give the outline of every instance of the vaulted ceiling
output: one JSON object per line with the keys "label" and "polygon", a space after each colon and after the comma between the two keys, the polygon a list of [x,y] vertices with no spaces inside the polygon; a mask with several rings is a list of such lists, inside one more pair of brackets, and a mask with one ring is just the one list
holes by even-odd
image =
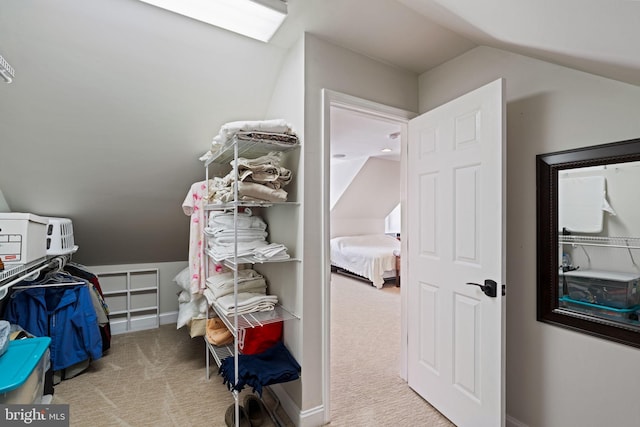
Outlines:
{"label": "vaulted ceiling", "polygon": [[223,123],[234,120],[263,118],[282,62],[288,48],[306,32],[418,75],[478,45],[490,45],[565,65],[640,86],[640,1],[600,0],[543,2],[526,0],[289,0],[289,16],[270,44],[262,43],[171,13],[136,0],[3,0],[0,5],[0,53],[17,70],[13,84],[0,83],[0,191],[12,211],[73,218],[79,250],[77,260],[88,265],[186,260],[188,222],[180,207],[190,184],[203,178],[201,163],[197,160]]}

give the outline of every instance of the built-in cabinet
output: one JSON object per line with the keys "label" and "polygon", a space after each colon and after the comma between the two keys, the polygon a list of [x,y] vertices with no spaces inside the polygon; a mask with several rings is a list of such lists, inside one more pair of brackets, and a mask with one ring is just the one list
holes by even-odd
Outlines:
{"label": "built-in cabinet", "polygon": [[159,273],[157,268],[135,270],[102,272],[96,273],[99,278],[105,299],[110,310],[109,314],[112,333],[116,334],[138,330],[157,328],[159,324]]}

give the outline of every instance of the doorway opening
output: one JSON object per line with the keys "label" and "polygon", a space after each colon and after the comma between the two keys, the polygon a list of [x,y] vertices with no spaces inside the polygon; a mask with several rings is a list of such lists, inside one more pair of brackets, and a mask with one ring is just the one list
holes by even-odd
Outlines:
{"label": "doorway opening", "polygon": [[[345,411],[358,410],[344,400],[343,390],[365,388],[374,373],[380,374],[380,363],[387,363],[385,370],[391,370],[391,376],[397,380],[398,374],[406,381],[406,349],[401,343],[406,331],[404,292],[395,286],[395,276],[379,289],[371,284],[331,273],[330,238],[347,235],[377,234],[390,236],[400,234],[401,230],[390,230],[386,225],[396,227],[399,220],[386,218],[401,202],[405,183],[402,164],[406,162],[402,155],[406,142],[407,122],[415,114],[347,95],[324,90],[325,195],[325,232],[326,276],[324,282],[324,312],[325,324],[324,345],[325,419],[329,422],[335,415],[342,419]],[[367,332],[368,327],[376,324],[376,304],[385,309],[377,312],[382,321],[382,312],[386,313],[377,334],[373,329]],[[357,175],[378,176],[383,179],[367,186],[367,179]],[[387,342],[372,337],[384,335],[384,331],[392,331]],[[394,188],[393,195],[381,188],[386,184]],[[383,348],[386,356],[380,357]],[[406,383],[401,384],[408,390]]]}

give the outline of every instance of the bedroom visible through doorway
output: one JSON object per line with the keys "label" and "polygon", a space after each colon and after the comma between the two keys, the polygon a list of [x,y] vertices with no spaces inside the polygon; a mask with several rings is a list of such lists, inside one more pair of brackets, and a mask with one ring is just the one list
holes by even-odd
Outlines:
{"label": "bedroom visible through doorway", "polygon": [[[331,239],[356,236],[376,241],[387,238],[397,242],[397,256],[401,251],[401,218],[390,219],[389,214],[400,211],[402,180],[402,141],[406,134],[406,122],[413,114],[366,101],[351,103],[352,98],[344,94],[345,98],[325,109],[325,124],[329,124],[325,140],[330,166],[327,171],[329,188],[327,236],[327,262],[331,264]],[[342,416],[345,409],[341,385],[346,379],[355,388],[366,387],[367,379],[372,380],[371,370],[393,372],[388,377],[376,376],[383,382],[405,378],[406,354],[400,344],[404,333],[402,289],[395,286],[396,257],[393,256],[391,265],[383,263],[382,279],[375,275],[369,277],[365,266],[342,266],[359,276],[358,280],[331,273],[327,281],[325,312],[329,334],[326,381],[332,386],[325,388],[326,417]],[[372,319],[361,318],[361,322],[377,322],[374,314],[379,311],[390,341],[383,344],[362,340],[363,324],[355,321],[344,322],[339,319],[348,316],[343,303],[350,300],[357,305],[350,308],[353,314],[366,307],[372,308]],[[343,357],[347,354],[371,357],[371,344],[377,349],[378,359],[353,363],[358,357]],[[383,368],[374,366],[376,362],[389,361]],[[405,382],[401,381],[403,387],[409,390]],[[351,403],[355,418],[357,411]],[[354,376],[345,376],[347,372]]]}

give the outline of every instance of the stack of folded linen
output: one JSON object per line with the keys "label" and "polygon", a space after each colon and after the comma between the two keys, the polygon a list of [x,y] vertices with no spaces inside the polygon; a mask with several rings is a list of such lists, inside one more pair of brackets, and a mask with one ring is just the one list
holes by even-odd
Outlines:
{"label": "stack of folded linen", "polygon": [[291,125],[282,119],[274,119],[272,120],[250,121],[241,121],[229,122],[222,125],[218,133],[213,139],[210,150],[199,159],[202,161],[206,161],[229,145],[235,136],[237,139],[285,147],[299,144],[299,140]]}
{"label": "stack of folded linen", "polygon": [[287,201],[288,193],[282,188],[292,181],[292,171],[280,166],[282,158],[282,152],[273,152],[266,155],[253,159],[239,158],[231,163],[233,170],[223,178],[214,178],[209,184],[209,202],[214,203],[226,203],[234,200],[234,185],[237,176],[238,192],[238,201],[272,202],[283,202]]}
{"label": "stack of folded linen", "polygon": [[[216,299],[226,295],[233,294],[234,290],[234,272],[223,272],[225,273],[215,274],[206,279],[207,288],[203,291],[210,305],[214,303]],[[239,292],[266,293],[267,286],[264,277],[251,268],[237,271],[237,288]]]}
{"label": "stack of folded linen", "polygon": [[243,212],[238,212],[234,226],[234,216],[232,212],[211,212],[209,219],[209,228],[214,231],[221,230],[231,230],[235,227],[241,229],[259,229],[264,231],[267,227],[265,222],[259,216],[253,216],[251,209],[245,208]]}
{"label": "stack of folded linen", "polygon": [[237,306],[236,306],[234,294],[229,294],[216,299],[214,303],[218,311],[227,316],[240,315],[256,312],[273,311],[278,301],[278,297],[274,295],[266,295],[265,293],[253,292],[239,292],[237,295]]}
{"label": "stack of folded linen", "polygon": [[238,158],[235,164],[232,160],[231,164],[238,172],[238,180],[244,182],[250,182],[259,183],[273,189],[279,189],[290,183],[292,176],[291,171],[283,167],[279,166],[282,160],[282,152],[273,152],[254,159]]}
{"label": "stack of folded linen", "polygon": [[267,235],[266,228],[266,223],[260,218],[252,215],[251,209],[245,209],[245,212],[238,212],[235,221],[236,226],[234,230],[234,214],[231,212],[212,212],[209,217],[208,226],[203,230],[208,237],[208,245],[210,253],[215,259],[220,260],[233,256],[237,241],[237,256],[241,257],[252,256],[255,249],[267,245],[266,239]]}
{"label": "stack of folded linen", "polygon": [[235,253],[242,258],[251,257],[258,262],[282,260],[290,258],[286,247],[282,244],[273,243],[269,244],[267,240],[266,224],[261,218],[254,216],[249,208],[245,208],[244,212],[238,212],[235,221],[236,226],[234,230],[234,212],[214,212],[210,214],[208,226],[203,230],[208,237],[209,253],[217,260],[229,259]]}
{"label": "stack of folded linen", "polygon": [[207,287],[203,293],[208,303],[217,308],[219,313],[229,316],[236,314],[235,305],[234,289],[237,282],[237,314],[246,314],[259,311],[269,311],[273,310],[278,301],[277,296],[271,295],[267,295],[267,286],[266,281],[263,276],[253,269],[245,269],[237,271],[237,281],[235,281],[233,272],[225,272],[213,275],[206,279],[206,283]]}

